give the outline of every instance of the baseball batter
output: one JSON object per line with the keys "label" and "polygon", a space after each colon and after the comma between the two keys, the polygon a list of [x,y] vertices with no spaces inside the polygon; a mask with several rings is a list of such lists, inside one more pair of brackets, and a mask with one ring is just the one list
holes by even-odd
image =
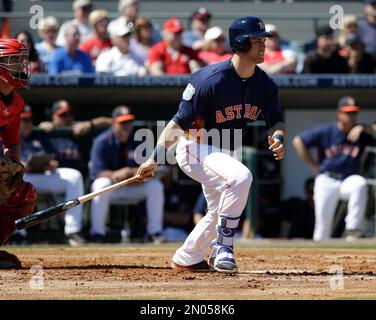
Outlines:
{"label": "baseball batter", "polygon": [[[256,17],[244,17],[234,21],[229,28],[230,45],[234,54],[230,60],[211,65],[201,69],[192,75],[189,83],[183,93],[178,112],[165,128],[150,159],[139,167],[138,174],[154,171],[167,150],[178,141],[176,152],[176,159],[181,169],[193,179],[201,183],[208,207],[208,212],[195,227],[182,246],[177,250],[172,259],[172,268],[179,270],[213,270],[231,273],[238,270],[234,255],[233,242],[241,214],[245,207],[252,180],[252,175],[248,168],[232,156],[236,144],[234,139],[236,130],[241,130],[245,136],[247,121],[254,121],[263,117],[268,127],[268,142],[276,160],[281,160],[284,156],[284,138],[285,132],[279,100],[277,85],[256,65],[263,62],[266,37],[272,36],[265,29],[264,21]],[[206,143],[193,134],[193,129],[187,130],[191,127],[201,127],[212,132],[217,130],[220,134],[226,132],[230,134],[231,142],[224,147],[210,142]],[[204,259],[206,251],[211,245],[212,249],[208,263]],[[223,140],[220,144],[226,145]]]}
{"label": "baseball batter", "polygon": [[[337,115],[337,122],[322,125],[305,131],[293,139],[293,144],[299,154],[308,164],[313,172],[317,174],[314,186],[315,219],[314,240],[322,240],[330,238],[335,211],[340,199],[348,200],[348,212],[345,220],[346,226],[346,233],[349,240],[360,234],[367,201],[367,180],[358,174],[360,158],[365,146],[370,142],[370,137],[365,131],[365,127],[356,123],[357,114],[360,109],[351,97],[340,100]],[[309,152],[309,148],[318,148],[318,159],[314,158]]]}
{"label": "baseball batter", "polygon": [[[12,233],[15,231],[15,220],[27,215],[31,214],[35,206],[36,198],[36,191],[32,184],[23,181],[24,167],[19,161],[20,157],[20,138],[19,134],[20,120],[20,113],[24,106],[24,101],[13,88],[24,88],[28,86],[30,67],[28,60],[28,53],[26,48],[21,41],[13,39],[8,39],[4,40],[0,40],[0,245],[4,244]],[[10,267],[22,265],[17,257],[5,251],[0,251],[0,267]]]}

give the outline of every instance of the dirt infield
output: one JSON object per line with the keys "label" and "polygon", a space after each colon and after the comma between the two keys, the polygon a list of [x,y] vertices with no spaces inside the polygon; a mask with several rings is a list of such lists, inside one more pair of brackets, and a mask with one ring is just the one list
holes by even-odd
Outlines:
{"label": "dirt infield", "polygon": [[264,247],[258,248],[241,246],[237,251],[238,264],[241,270],[238,275],[225,275],[214,272],[208,273],[193,273],[172,271],[169,266],[170,259],[177,245],[169,245],[160,246],[91,246],[80,248],[58,247],[12,247],[4,248],[18,255],[24,264],[21,270],[0,270],[0,299],[307,299],[376,298],[376,253],[375,246],[361,249],[353,248],[274,248]]}

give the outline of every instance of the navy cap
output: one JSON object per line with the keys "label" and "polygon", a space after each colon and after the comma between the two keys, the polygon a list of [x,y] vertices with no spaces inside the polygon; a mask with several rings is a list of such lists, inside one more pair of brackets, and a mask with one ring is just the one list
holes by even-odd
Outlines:
{"label": "navy cap", "polygon": [[136,117],[131,112],[130,108],[126,106],[122,105],[117,107],[112,111],[112,117],[114,122],[117,123],[121,123],[135,120]]}
{"label": "navy cap", "polygon": [[72,108],[70,104],[65,100],[58,100],[60,101],[56,101],[52,106],[52,114],[59,116],[61,116],[61,115],[72,111]]}

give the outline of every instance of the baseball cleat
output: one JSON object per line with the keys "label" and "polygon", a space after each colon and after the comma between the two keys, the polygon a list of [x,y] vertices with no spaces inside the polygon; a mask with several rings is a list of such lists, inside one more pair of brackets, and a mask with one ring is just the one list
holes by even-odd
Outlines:
{"label": "baseball cleat", "polygon": [[182,271],[199,272],[211,272],[215,270],[213,268],[209,266],[207,262],[203,260],[203,261],[200,262],[196,264],[186,266],[180,265],[178,264],[173,261],[171,263],[171,268],[178,271]]}
{"label": "baseball cleat", "polygon": [[238,268],[235,260],[233,250],[231,247],[225,246],[218,246],[218,247],[214,261],[214,269],[219,272],[228,273],[234,273],[238,272]]}

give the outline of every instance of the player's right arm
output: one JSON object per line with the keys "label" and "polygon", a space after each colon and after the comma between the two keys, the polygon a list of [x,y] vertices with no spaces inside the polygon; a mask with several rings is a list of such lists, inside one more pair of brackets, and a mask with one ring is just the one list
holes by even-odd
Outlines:
{"label": "player's right arm", "polygon": [[142,176],[149,172],[153,174],[156,169],[158,165],[158,159],[164,159],[165,153],[169,148],[176,144],[179,138],[183,135],[183,131],[181,127],[173,120],[171,120],[162,132],[159,138],[156,146],[150,158],[145,162],[138,168],[137,174]]}
{"label": "player's right arm", "polygon": [[305,146],[300,136],[295,136],[292,142],[293,145],[299,155],[308,165],[313,172],[317,174],[319,173],[319,165],[317,161],[311,155],[309,151]]}
{"label": "player's right arm", "polygon": [[159,138],[156,146],[150,158],[138,168],[137,174],[144,175],[149,171],[154,172],[158,164],[165,156],[165,152],[174,145],[175,145],[184,132],[184,130],[187,130],[195,120],[209,104],[208,92],[210,87],[207,81],[205,83],[198,75],[193,74],[187,86],[182,95],[178,111],[162,132]]}

